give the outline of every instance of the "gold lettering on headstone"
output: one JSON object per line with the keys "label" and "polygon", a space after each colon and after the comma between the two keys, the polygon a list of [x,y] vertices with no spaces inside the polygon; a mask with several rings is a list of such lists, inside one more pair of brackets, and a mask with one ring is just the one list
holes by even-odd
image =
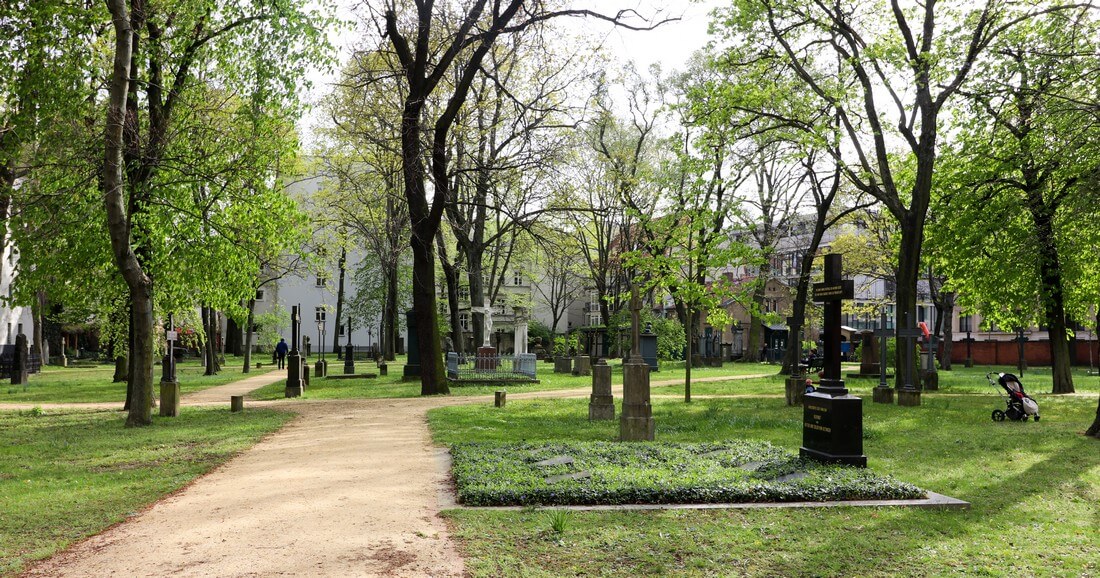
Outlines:
{"label": "gold lettering on headstone", "polygon": [[828,408],[817,406],[806,406],[806,409],[808,409],[812,411],[824,412],[828,412]]}
{"label": "gold lettering on headstone", "polygon": [[817,424],[810,423],[806,422],[808,423],[804,423],[804,427],[806,428],[824,432],[831,433],[831,428],[826,426],[822,426]]}

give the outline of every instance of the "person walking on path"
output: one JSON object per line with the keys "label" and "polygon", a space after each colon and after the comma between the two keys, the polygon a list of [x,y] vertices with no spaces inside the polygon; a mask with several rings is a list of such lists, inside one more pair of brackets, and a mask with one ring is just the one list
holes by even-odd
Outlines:
{"label": "person walking on path", "polygon": [[285,360],[290,347],[288,345],[285,341],[285,339],[281,338],[275,349],[278,361],[278,368],[283,369],[285,364]]}

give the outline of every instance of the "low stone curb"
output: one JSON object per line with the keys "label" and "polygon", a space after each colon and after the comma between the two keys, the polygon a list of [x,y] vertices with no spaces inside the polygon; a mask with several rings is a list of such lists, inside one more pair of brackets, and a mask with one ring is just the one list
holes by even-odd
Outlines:
{"label": "low stone curb", "polygon": [[[858,507],[906,507],[930,509],[969,509],[970,503],[933,492],[927,492],[929,498],[912,500],[865,500],[802,502],[734,503],[700,504],[637,504],[570,506],[533,506],[537,509],[546,510],[595,511],[681,510],[738,509]],[[522,511],[532,506],[479,506],[473,507],[457,504],[452,497],[448,503],[441,506],[446,509],[501,511]]]}

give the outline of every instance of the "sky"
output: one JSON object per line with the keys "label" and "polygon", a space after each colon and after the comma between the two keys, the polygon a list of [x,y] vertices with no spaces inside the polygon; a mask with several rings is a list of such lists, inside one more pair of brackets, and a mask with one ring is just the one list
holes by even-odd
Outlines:
{"label": "sky", "polygon": [[[722,2],[718,0],[601,0],[597,3],[587,0],[574,0],[577,6],[598,5],[601,11],[608,14],[620,9],[635,9],[642,15],[660,14],[664,17],[679,18],[649,31],[633,31],[591,18],[572,18],[568,25],[578,31],[604,38],[604,48],[620,62],[635,61],[638,71],[645,71],[651,64],[658,63],[665,73],[683,68],[693,52],[703,47],[707,41],[708,13]],[[316,104],[330,89],[337,76],[337,70],[328,73],[319,70],[308,76],[314,87],[307,97],[308,102]],[[346,62],[357,40],[356,33],[348,31],[333,39],[338,51],[338,58],[341,63]],[[355,12],[363,13],[363,9],[353,10],[364,0],[337,0],[339,7],[338,17],[351,20]],[[321,121],[321,113],[315,109],[302,120],[302,131],[308,147],[312,127]]]}

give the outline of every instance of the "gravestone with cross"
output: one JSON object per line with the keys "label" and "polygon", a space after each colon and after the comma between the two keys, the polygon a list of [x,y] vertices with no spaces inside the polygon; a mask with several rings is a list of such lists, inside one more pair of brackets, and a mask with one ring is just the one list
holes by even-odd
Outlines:
{"label": "gravestone with cross", "polygon": [[304,386],[304,379],[302,368],[302,359],[298,349],[301,319],[300,314],[300,305],[292,306],[291,324],[292,338],[290,345],[291,349],[287,357],[287,367],[288,375],[285,388],[285,397],[289,398],[301,396]]}
{"label": "gravestone with cross", "polygon": [[965,362],[964,366],[967,368],[973,367],[972,346],[973,340],[970,329],[966,332],[967,337],[963,340],[967,343],[967,353]]}
{"label": "gravestone with cross", "polygon": [[163,417],[178,417],[180,402],[180,387],[176,378],[174,350],[174,345],[178,337],[174,324],[174,316],[169,313],[165,334],[167,346],[165,355],[162,362],[162,378],[160,383],[161,403],[159,411],[159,415]]}
{"label": "gravestone with cross", "polygon": [[879,383],[873,390],[873,403],[882,403],[893,404],[894,400],[894,391],[886,381],[893,376],[887,374],[887,359],[888,339],[894,335],[894,330],[887,328],[887,316],[885,310],[880,313],[880,323],[878,328],[874,331],[874,335],[879,338],[879,375],[880,379]]}
{"label": "gravestone with cross", "polygon": [[1025,345],[1028,340],[1027,334],[1026,336],[1023,328],[1017,328],[1017,335],[1014,339],[1018,345],[1018,371],[1020,376],[1023,376],[1027,368],[1027,364],[1025,350]]}
{"label": "gravestone with cross", "polygon": [[642,355],[640,345],[640,314],[641,306],[638,288],[636,284],[632,289],[631,304],[631,322],[632,348],[628,362],[623,362],[623,401],[620,419],[620,441],[653,441],[655,437],[655,426],[650,399],[650,369]]}
{"label": "gravestone with cross", "polygon": [[917,387],[914,375],[914,367],[916,363],[914,356],[914,351],[917,346],[916,340],[924,334],[919,328],[908,324],[908,312],[901,312],[901,321],[898,325],[896,333],[901,366],[898,371],[903,378],[902,386],[898,389],[898,406],[919,406],[921,402],[921,392]]}
{"label": "gravestone with cross", "polygon": [[842,257],[838,254],[825,255],[824,282],[814,284],[813,300],[824,304],[824,365],[820,385],[816,391],[805,395],[803,402],[804,411],[803,444],[799,452],[802,457],[826,463],[838,463],[865,467],[867,459],[862,450],[862,399],[848,394],[841,376],[841,314],[842,300],[854,298],[854,281],[842,279]]}
{"label": "gravestone with cross", "polygon": [[921,381],[923,390],[934,391],[938,391],[938,372],[936,368],[935,358],[938,345],[938,340],[935,334],[929,335],[928,346],[928,350],[923,361],[924,362],[921,374]]}

